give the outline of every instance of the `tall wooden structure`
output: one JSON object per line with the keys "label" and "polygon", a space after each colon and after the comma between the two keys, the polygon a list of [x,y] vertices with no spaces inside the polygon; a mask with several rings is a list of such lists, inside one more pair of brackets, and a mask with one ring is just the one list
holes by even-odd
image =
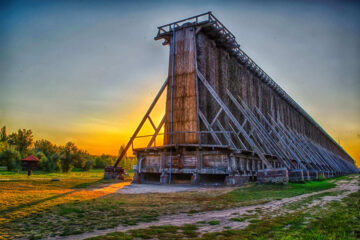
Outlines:
{"label": "tall wooden structure", "polygon": [[[231,185],[253,180],[260,182],[274,182],[303,181],[317,178],[321,175],[328,177],[358,172],[353,159],[241,49],[234,36],[212,13],[206,13],[158,27],[157,40],[164,40],[164,45],[170,46],[169,69],[168,77],[117,162],[115,167],[132,143],[145,121],[149,121],[154,129],[154,135],[150,136],[148,145],[144,148],[133,149],[137,156],[138,162],[134,181],[140,183],[152,182],[167,183],[223,183]],[[157,127],[149,115],[166,88],[166,107],[165,116]],[[163,138],[163,145],[155,146],[156,138]],[[164,125],[164,134],[159,134],[160,130]]]}

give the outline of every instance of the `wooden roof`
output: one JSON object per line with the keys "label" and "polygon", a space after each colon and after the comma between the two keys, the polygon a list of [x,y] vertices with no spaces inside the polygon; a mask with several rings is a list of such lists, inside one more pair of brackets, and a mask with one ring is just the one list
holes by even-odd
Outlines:
{"label": "wooden roof", "polygon": [[24,161],[39,161],[39,159],[32,155],[29,155],[29,156],[21,160]]}

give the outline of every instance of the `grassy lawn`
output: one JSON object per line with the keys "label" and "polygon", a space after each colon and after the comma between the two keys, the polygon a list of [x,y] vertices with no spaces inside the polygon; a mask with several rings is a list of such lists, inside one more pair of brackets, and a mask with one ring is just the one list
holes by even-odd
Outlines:
{"label": "grassy lawn", "polygon": [[132,230],[125,233],[119,232],[107,234],[108,235],[92,238],[89,239],[93,240],[123,240],[146,239],[191,239],[198,236],[198,232],[195,231],[199,228],[196,225],[188,224],[180,227],[168,225],[160,226],[154,226],[144,229]]}
{"label": "grassy lawn", "polygon": [[[350,195],[341,202],[335,201],[328,203],[325,209],[314,208],[311,213],[308,211],[297,211],[293,213],[273,218],[270,216],[260,221],[255,221],[243,230],[225,230],[221,232],[211,233],[207,233],[199,238],[198,225],[170,226],[160,226],[128,231],[126,233],[122,232],[111,233],[104,236],[89,238],[89,240],[116,240],[157,239],[184,239],[211,240],[215,239],[220,240],[237,240],[241,239],[262,240],[268,239],[291,240],[340,240],[355,240],[360,238],[360,191]],[[190,228],[190,232],[185,230]]]}
{"label": "grassy lawn", "polygon": [[[110,181],[101,179],[104,173],[96,170],[88,172],[73,172],[71,177],[58,173],[54,173],[61,181],[51,181],[52,176],[42,173],[35,174],[42,177],[34,179],[21,176],[17,180],[14,176],[11,181],[0,181],[0,236],[7,238],[23,237],[33,239],[49,236],[77,234],[98,229],[104,229],[122,225],[131,225],[141,222],[147,222],[155,220],[160,215],[184,212],[189,214],[198,212],[264,203],[273,200],[331,188],[336,185],[330,180],[326,180],[301,184],[275,185],[261,185],[251,184],[226,192],[221,188],[211,191],[187,192],[152,194],[115,194],[104,185]],[[11,174],[1,173],[2,178],[8,179]],[[191,230],[181,229],[176,234]],[[94,177],[97,173],[99,177]],[[94,187],[99,188],[94,191]],[[124,184],[120,182],[115,184]]]}
{"label": "grassy lawn", "polygon": [[[295,239],[322,240],[335,240],[342,239],[351,240],[360,239],[360,191],[350,195],[341,202],[335,201],[328,203],[326,207],[321,209],[318,207],[312,208],[311,211],[300,210],[286,215],[273,218],[270,216],[262,220],[249,225],[248,227],[242,230],[227,230],[222,232],[205,234],[201,239],[207,240],[214,239],[254,239],[258,240],[267,239],[272,239],[291,240]],[[114,239],[121,239],[119,238],[111,238]]]}
{"label": "grassy lawn", "polygon": [[322,181],[314,181],[303,183],[290,183],[286,185],[255,185],[250,188],[239,188],[229,193],[227,197],[228,197],[230,201],[240,202],[249,201],[262,201],[265,199],[272,199],[272,200],[285,198],[317,191],[325,190],[336,186],[334,183],[328,180],[324,180]]}
{"label": "grassy lawn", "polygon": [[[16,172],[8,171],[7,172],[5,167],[0,167],[0,181],[11,180],[19,180],[24,179],[22,180],[37,179],[51,179],[55,178],[62,179],[99,179],[103,178],[104,174],[104,169],[93,169],[89,171],[84,171],[81,169],[74,169],[70,172],[68,173],[54,172],[51,173],[43,171],[33,171],[32,175],[29,178],[27,175],[27,171],[22,171]],[[132,169],[126,172],[132,177],[134,173]]]}
{"label": "grassy lawn", "polygon": [[0,181],[5,180],[17,180],[24,179],[22,180],[33,179],[39,179],[37,178],[48,179],[56,178],[65,179],[72,179],[77,178],[75,179],[88,178],[94,178],[98,179],[102,178],[104,174],[104,170],[102,169],[97,169],[88,171],[84,171],[75,169],[69,173],[64,173],[56,172],[50,173],[42,171],[34,171],[32,175],[33,176],[28,177],[27,175],[27,171],[11,172],[3,170],[1,171],[0,169]]}
{"label": "grassy lawn", "polygon": [[[162,226],[133,230],[125,232],[118,232],[88,239],[95,240],[105,239],[108,240],[120,240],[124,239],[128,240],[143,239],[184,239],[211,240],[215,239],[220,240],[236,240],[240,239],[263,240],[268,239],[291,240],[335,240],[342,239],[351,240],[360,239],[360,190],[358,192],[351,194],[340,202],[338,201],[333,201],[327,204],[323,207],[314,207],[310,209],[299,209],[291,213],[275,217],[269,214],[260,220],[252,221],[245,229],[239,230],[225,230],[221,232],[207,233],[201,236],[197,230],[201,224],[178,226]],[[186,234],[184,228],[191,226],[191,235]],[[243,221],[246,219],[231,218],[230,221]],[[305,200],[309,201],[319,198],[320,194],[319,195]],[[215,225],[209,222],[208,224]]]}

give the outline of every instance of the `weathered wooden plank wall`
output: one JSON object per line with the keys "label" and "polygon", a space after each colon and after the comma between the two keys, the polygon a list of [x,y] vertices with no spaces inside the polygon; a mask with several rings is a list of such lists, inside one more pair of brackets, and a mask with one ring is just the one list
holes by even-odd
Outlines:
{"label": "weathered wooden plank wall", "polygon": [[[258,107],[269,120],[268,113],[275,119],[280,121],[287,126],[299,133],[308,137],[334,153],[335,153],[352,162],[352,159],[336,144],[303,115],[297,111],[294,107],[289,104],[264,82],[258,78],[255,74],[229,54],[229,52],[215,43],[209,36],[201,31],[196,37],[197,60],[198,68],[226,104],[230,106],[231,111],[237,117],[241,119],[240,115],[234,106],[229,105],[229,98],[226,94],[226,89],[230,90],[234,96],[240,96],[243,101],[251,108]],[[200,109],[208,119],[212,119],[215,115],[217,111],[216,105],[204,89],[200,89]],[[210,141],[210,137],[202,138],[202,141]],[[249,126],[245,125],[245,130],[249,131]],[[220,121],[228,121],[223,117]]]}
{"label": "weathered wooden plank wall", "polygon": [[[175,62],[173,90],[173,132],[185,131],[194,132],[198,131],[197,121],[196,100],[195,73],[195,32],[193,28],[188,28],[176,32],[175,45]],[[170,133],[170,124],[171,120],[170,107],[170,98],[172,71],[172,40],[171,38],[170,49],[168,83],[166,103],[165,133]],[[197,134],[191,133],[183,133],[181,134],[176,134],[173,138],[173,144],[177,143],[178,144],[184,143],[189,144],[198,142]],[[170,144],[170,135],[164,134],[164,144]]]}

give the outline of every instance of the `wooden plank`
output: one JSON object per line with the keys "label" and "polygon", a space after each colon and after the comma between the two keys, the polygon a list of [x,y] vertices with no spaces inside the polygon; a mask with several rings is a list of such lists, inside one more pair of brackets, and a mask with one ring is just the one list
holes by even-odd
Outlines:
{"label": "wooden plank", "polygon": [[[166,103],[166,112],[167,116],[165,122],[165,127],[164,144],[170,144],[171,121],[170,115],[171,113],[171,102],[172,102],[173,115],[172,122],[172,131],[177,134],[172,137],[172,141],[178,144],[184,143],[195,144],[199,142],[199,138],[197,132],[199,132],[197,114],[197,90],[195,72],[195,29],[191,28],[186,28],[176,31],[175,43],[171,38],[170,40],[171,57],[175,45],[174,68],[173,99],[171,100],[171,95],[170,88],[168,89]],[[170,56],[169,66],[169,80],[172,76],[172,59]]]}
{"label": "wooden plank", "polygon": [[202,74],[198,71],[197,70],[197,75],[207,89],[216,101],[224,111],[231,121],[232,121],[236,128],[240,131],[242,135],[246,140],[252,147],[254,151],[264,163],[267,167],[268,168],[272,168],[271,164],[268,161],[260,150],[255,144],[251,138],[250,138],[246,132],[241,126],[234,116],[223,102],[218,96],[215,91],[209,84]]}

